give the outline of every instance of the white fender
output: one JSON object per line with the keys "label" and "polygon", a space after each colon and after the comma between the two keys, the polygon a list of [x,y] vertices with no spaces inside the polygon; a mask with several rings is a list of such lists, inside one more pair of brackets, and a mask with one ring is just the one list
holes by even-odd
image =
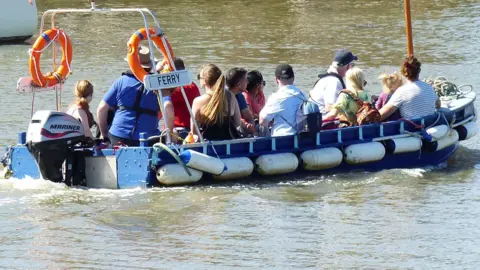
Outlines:
{"label": "white fender", "polygon": [[255,163],[257,172],[262,175],[269,175],[289,173],[295,171],[298,166],[298,159],[296,155],[292,153],[280,153],[276,154],[269,154],[260,156],[256,159]]}
{"label": "white fender", "polygon": [[343,153],[337,148],[332,147],[328,147],[328,148],[308,150],[304,152],[300,155],[301,161],[302,159],[303,168],[307,170],[322,170],[336,167],[342,163],[343,157]]}
{"label": "white fender", "polygon": [[454,144],[459,141],[459,136],[458,132],[454,129],[452,129],[449,135],[437,141],[437,146],[435,151],[438,151],[443,149]]}
{"label": "white fender", "polygon": [[210,173],[215,175],[219,175],[226,169],[225,165],[221,159],[209,156],[195,151],[189,150],[185,150],[178,156],[185,164],[187,166],[201,171]]}
{"label": "white fender", "polygon": [[253,162],[247,157],[242,157],[238,158],[234,158],[222,159],[227,168],[222,174],[212,176],[216,180],[223,180],[241,178],[246,177],[252,174],[254,167]]}
{"label": "white fender", "polygon": [[467,140],[474,136],[478,133],[478,125],[476,124],[477,123],[473,121],[457,127],[455,128],[459,134],[459,139],[460,141],[465,140]]}
{"label": "white fender", "polygon": [[422,141],[420,138],[414,137],[408,137],[404,138],[398,138],[385,141],[385,147],[388,152],[391,153],[395,154],[413,152],[418,151],[421,149],[422,145]]}
{"label": "white fender", "polygon": [[189,169],[191,176],[189,176],[181,165],[177,164],[166,164],[159,168],[156,173],[157,180],[162,184],[167,185],[176,185],[194,183],[200,180],[203,174],[202,172],[194,169]]}
{"label": "white fender", "polygon": [[364,143],[351,145],[345,148],[345,159],[348,164],[358,164],[372,162],[380,160],[385,156],[385,147],[381,143],[377,142],[367,142],[369,143]]}
{"label": "white fender", "polygon": [[446,136],[447,136],[448,133],[450,129],[449,126],[445,125],[440,125],[438,126],[437,126],[426,129],[426,133],[433,137],[433,139],[438,140]]}

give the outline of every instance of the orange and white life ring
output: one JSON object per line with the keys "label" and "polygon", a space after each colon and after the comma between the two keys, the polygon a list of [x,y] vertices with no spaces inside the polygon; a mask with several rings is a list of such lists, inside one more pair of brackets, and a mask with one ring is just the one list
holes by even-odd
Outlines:
{"label": "orange and white life ring", "polygon": [[[127,57],[130,69],[137,79],[143,82],[146,75],[149,73],[143,69],[138,56],[138,50],[141,40],[147,40],[147,35],[146,28],[142,28],[135,32],[131,37],[128,43],[129,52]],[[162,36],[158,35],[154,29],[148,28],[151,39],[162,54],[166,63],[170,66],[170,70],[174,70],[173,65],[170,61],[168,56],[167,49],[170,55],[174,60],[174,55],[171,46],[165,37],[165,42],[168,48],[165,48],[162,40]]]}
{"label": "orange and white life ring", "polygon": [[[41,87],[50,87],[62,82],[70,75],[71,71],[70,67],[73,53],[70,39],[63,30],[57,28],[53,28],[46,31],[38,37],[32,48],[30,53],[29,66],[31,76],[34,83]],[[60,65],[57,70],[52,73],[52,75],[46,76],[41,73],[40,64],[40,59],[42,51],[50,45],[53,41],[58,41],[62,50],[62,60]]]}

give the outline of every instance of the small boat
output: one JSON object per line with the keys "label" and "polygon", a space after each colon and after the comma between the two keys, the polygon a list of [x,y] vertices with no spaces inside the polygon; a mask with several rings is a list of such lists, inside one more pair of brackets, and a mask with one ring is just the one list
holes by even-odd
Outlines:
{"label": "small boat", "polygon": [[0,3],[2,7],[0,10],[0,43],[5,43],[22,42],[32,37],[37,28],[38,19],[37,18],[37,8],[35,0],[1,0]]}
{"label": "small boat", "polygon": [[[445,161],[457,150],[460,141],[467,140],[477,134],[475,102],[476,92],[467,92],[442,100],[442,106],[434,114],[417,119],[409,119],[337,129],[325,130],[315,133],[307,132],[281,137],[259,137],[220,141],[202,141],[198,143],[179,145],[159,142],[159,138],[141,133],[139,147],[118,147],[107,149],[87,147],[82,144],[85,138],[82,126],[77,119],[58,111],[32,111],[32,119],[26,132],[20,132],[17,145],[9,147],[3,160],[6,166],[5,175],[21,179],[28,177],[41,178],[74,186],[79,185],[94,188],[122,189],[127,188],[191,184],[203,181],[222,181],[246,178],[256,175],[265,177],[303,172],[318,174],[363,170],[372,171],[396,168],[406,168],[436,165]],[[152,12],[147,9],[96,9],[92,0],[92,9],[77,9],[49,10],[44,13],[41,24],[43,29],[46,14],[74,12],[140,12],[144,18],[146,35],[139,30],[135,34],[148,40],[151,49],[153,39],[160,43],[168,44],[161,28]],[[37,73],[31,71],[32,78],[19,79],[19,92],[52,90],[50,82],[61,87],[61,82],[68,77],[69,69],[68,38],[63,34],[62,46],[64,53],[62,65],[55,76],[39,78]],[[189,84],[192,78],[187,71],[177,71],[173,68],[171,73],[147,75],[144,79],[145,88],[152,91]],[[53,37],[61,36],[60,30],[51,29],[44,33],[42,28],[40,42],[33,46],[47,47]],[[182,79],[166,84],[162,77],[175,75]],[[148,31],[147,15],[153,19],[156,28]],[[31,79],[44,88],[31,87]],[[148,146],[150,140],[158,140],[152,147]],[[409,55],[414,52],[409,41]],[[163,55],[171,60],[173,55]],[[161,103],[161,91],[157,91]]]}

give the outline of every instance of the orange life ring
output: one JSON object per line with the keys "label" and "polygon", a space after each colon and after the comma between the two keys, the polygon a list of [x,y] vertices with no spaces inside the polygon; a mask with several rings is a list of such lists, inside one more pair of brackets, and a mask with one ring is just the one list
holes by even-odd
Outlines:
{"label": "orange life ring", "polygon": [[[30,54],[29,65],[30,73],[34,83],[42,87],[46,87],[53,86],[64,81],[71,72],[70,66],[73,54],[71,42],[69,38],[62,29],[53,28],[44,32],[43,34],[39,36],[34,44]],[[42,51],[53,41],[57,41],[60,43],[62,51],[62,60],[60,65],[56,71],[54,71],[52,75],[46,76],[41,73],[40,64],[40,59]]]}
{"label": "orange life ring", "polygon": [[[142,28],[135,32],[131,37],[128,43],[129,52],[127,57],[130,69],[138,80],[143,82],[146,75],[148,74],[141,65],[140,60],[138,56],[138,48],[142,40],[147,40],[146,28]],[[165,62],[167,62],[171,70],[174,70],[173,66],[168,57],[167,50],[164,46],[162,41],[162,37],[158,35],[154,29],[148,28],[150,37],[162,54]],[[174,56],[172,48],[167,39],[165,38],[166,45],[167,45],[170,55],[174,60]]]}

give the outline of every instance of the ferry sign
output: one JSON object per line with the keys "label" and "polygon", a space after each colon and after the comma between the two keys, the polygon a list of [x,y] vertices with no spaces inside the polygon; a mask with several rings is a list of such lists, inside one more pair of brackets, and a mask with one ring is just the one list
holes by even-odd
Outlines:
{"label": "ferry sign", "polygon": [[181,70],[179,71],[175,71],[167,73],[147,75],[144,80],[145,89],[152,91],[161,89],[172,88],[180,86],[188,85],[192,83],[192,79],[188,70]]}

